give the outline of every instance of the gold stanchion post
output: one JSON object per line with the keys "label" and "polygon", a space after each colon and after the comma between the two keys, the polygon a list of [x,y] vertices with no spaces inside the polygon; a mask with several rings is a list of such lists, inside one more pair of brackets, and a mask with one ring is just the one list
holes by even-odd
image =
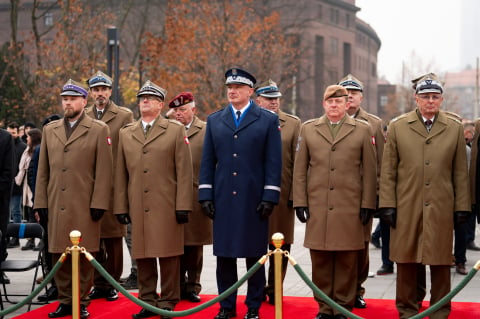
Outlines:
{"label": "gold stanchion post", "polygon": [[275,247],[274,256],[274,274],[275,292],[274,290],[275,298],[275,319],[282,319],[283,315],[283,296],[282,273],[282,263],[283,251],[279,248],[281,248],[284,242],[284,237],[282,233],[274,233],[272,236],[272,242]]}
{"label": "gold stanchion post", "polygon": [[70,231],[70,239],[73,245],[70,250],[71,254],[72,268],[72,319],[80,319],[80,298],[79,265],[79,257],[81,249],[80,250],[79,244],[81,240],[81,232],[76,230]]}

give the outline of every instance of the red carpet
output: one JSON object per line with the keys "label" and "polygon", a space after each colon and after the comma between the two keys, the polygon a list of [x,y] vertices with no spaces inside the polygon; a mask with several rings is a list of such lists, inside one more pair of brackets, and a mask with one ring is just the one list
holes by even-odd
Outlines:
{"label": "red carpet", "polygon": [[[119,300],[112,302],[108,302],[104,300],[94,300],[88,308],[91,315],[90,319],[131,319],[132,314],[138,312],[141,308],[120,294]],[[316,303],[312,297],[294,297],[284,296],[283,318],[288,319],[295,319],[300,318],[313,319],[318,312],[318,308]],[[354,313],[366,319],[383,319],[398,318],[397,312],[393,300],[367,299],[368,307],[365,309],[355,309]],[[452,312],[448,319],[476,319],[480,318],[480,303],[453,302],[452,307]],[[19,316],[13,317],[17,319],[35,319],[48,318],[47,313],[55,310],[59,303],[55,302]],[[219,308],[218,303],[193,315],[179,318],[200,319],[213,319],[217,313]],[[275,318],[274,306],[264,302],[259,312],[262,319],[271,319]],[[246,307],[244,303],[245,296],[238,296],[237,303],[237,318],[242,319],[247,311]],[[177,305],[176,310],[184,310],[194,307],[196,304],[183,301]],[[216,296],[210,295],[201,295],[203,301],[209,300]],[[424,302],[424,306],[429,303]],[[69,315],[66,319],[71,318]]]}

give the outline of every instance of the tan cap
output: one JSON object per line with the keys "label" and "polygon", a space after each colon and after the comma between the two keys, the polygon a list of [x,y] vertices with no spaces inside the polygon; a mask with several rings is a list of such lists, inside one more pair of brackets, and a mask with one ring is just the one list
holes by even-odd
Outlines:
{"label": "tan cap", "polygon": [[346,88],[340,85],[331,85],[327,87],[324,94],[324,100],[326,100],[330,98],[339,97],[348,96],[348,92],[347,92]]}

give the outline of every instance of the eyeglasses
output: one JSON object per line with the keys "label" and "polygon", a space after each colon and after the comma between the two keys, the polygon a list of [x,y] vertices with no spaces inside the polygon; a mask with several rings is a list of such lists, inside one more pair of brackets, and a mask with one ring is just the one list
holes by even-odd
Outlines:
{"label": "eyeglasses", "polygon": [[149,101],[161,101],[158,97],[151,95],[143,95],[138,98],[140,102],[141,101],[147,99]]}
{"label": "eyeglasses", "polygon": [[433,95],[419,94],[418,96],[419,98],[424,100],[428,100],[433,99],[431,100],[436,101],[442,98],[443,97],[439,94]]}

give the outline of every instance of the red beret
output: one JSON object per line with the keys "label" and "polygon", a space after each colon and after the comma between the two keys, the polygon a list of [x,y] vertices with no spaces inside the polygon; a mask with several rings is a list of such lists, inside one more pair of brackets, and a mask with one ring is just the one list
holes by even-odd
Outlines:
{"label": "red beret", "polygon": [[169,104],[169,108],[173,108],[182,106],[183,105],[187,104],[194,101],[194,98],[192,93],[190,92],[183,92],[174,97],[173,99]]}

